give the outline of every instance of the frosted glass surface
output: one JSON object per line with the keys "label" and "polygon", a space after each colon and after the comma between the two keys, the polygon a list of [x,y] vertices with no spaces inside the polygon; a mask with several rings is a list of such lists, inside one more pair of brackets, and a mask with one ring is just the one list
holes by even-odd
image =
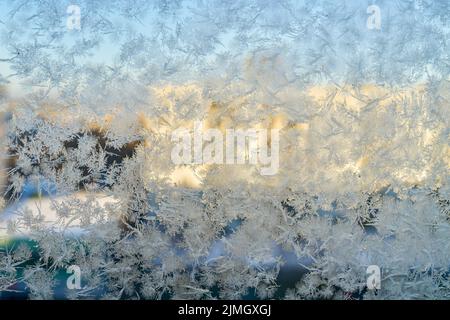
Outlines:
{"label": "frosted glass surface", "polygon": [[[450,110],[450,1],[426,0],[367,1],[239,0],[235,1],[129,0],[19,1],[0,1],[0,142],[2,146],[0,168],[0,298],[20,293],[29,298],[212,299],[270,298],[283,299],[450,299],[450,178],[449,116]],[[55,280],[62,271],[80,272],[81,283]],[[381,271],[379,281],[371,282],[373,265]]]}

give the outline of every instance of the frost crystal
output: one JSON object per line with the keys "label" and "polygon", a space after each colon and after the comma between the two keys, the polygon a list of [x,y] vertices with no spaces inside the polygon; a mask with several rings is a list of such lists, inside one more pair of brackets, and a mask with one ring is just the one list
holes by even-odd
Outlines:
{"label": "frost crystal", "polygon": [[[3,194],[0,205],[0,297],[18,296],[36,299],[68,298],[141,299],[239,299],[247,297],[265,299],[450,299],[450,149],[449,145],[450,79],[450,2],[446,1],[331,1],[282,0],[196,1],[98,1],[80,0],[68,7],[64,1],[3,1],[0,5],[0,126],[0,184]],[[250,135],[225,144],[229,132],[266,132],[263,150],[249,147],[253,141]],[[189,145],[188,163],[173,162],[174,132],[185,132],[180,141]],[[195,154],[227,155],[228,146],[238,161],[204,161]],[[80,270],[80,288],[65,287],[67,270]],[[368,266],[380,267],[380,289],[374,288]],[[269,175],[260,174],[271,163],[260,160],[277,160],[277,169]]]}

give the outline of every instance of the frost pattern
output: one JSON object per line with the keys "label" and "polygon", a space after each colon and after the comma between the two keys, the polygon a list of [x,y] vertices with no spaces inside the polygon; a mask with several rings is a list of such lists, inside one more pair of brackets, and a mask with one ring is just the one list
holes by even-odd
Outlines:
{"label": "frost pattern", "polygon": [[[367,8],[373,1],[193,1],[102,1],[80,0],[81,31],[66,30],[67,2],[23,0],[6,2],[7,13],[1,16],[2,62],[12,73],[0,75],[0,83],[21,84],[21,96],[5,95],[0,110],[9,116],[3,148],[8,165],[4,199],[0,199],[2,238],[25,236],[33,244],[3,245],[0,254],[0,292],[23,291],[29,298],[52,299],[60,288],[56,276],[69,265],[78,265],[82,272],[82,290],[63,290],[68,298],[141,299],[239,299],[244,297],[302,299],[335,299],[450,298],[450,196],[449,181],[450,3],[446,1],[376,1],[382,12],[381,30],[366,29]],[[273,177],[262,176],[254,165],[207,165],[175,166],[171,161],[171,133],[179,127],[191,127],[196,120],[211,128],[280,128],[280,171]],[[378,264],[382,269],[382,289],[377,292],[366,289],[366,267]],[[31,187],[36,198],[24,202]]]}

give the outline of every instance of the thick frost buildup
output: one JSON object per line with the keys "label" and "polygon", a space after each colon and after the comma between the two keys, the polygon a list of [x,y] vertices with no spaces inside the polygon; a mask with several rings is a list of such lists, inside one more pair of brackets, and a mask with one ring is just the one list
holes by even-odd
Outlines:
{"label": "thick frost buildup", "polygon": [[[238,1],[127,1],[16,1],[0,3],[0,111],[1,115],[0,222],[0,298],[15,295],[36,299],[68,298],[141,299],[240,299],[245,297],[267,299],[450,299],[450,122],[450,2],[426,0],[367,1],[242,0]],[[248,135],[228,159],[226,140],[235,132],[268,132],[261,141]],[[189,145],[182,164],[173,160],[176,143],[181,149]],[[378,284],[367,271],[376,266],[381,271]],[[212,160],[205,162],[205,150],[214,150]],[[184,132],[179,141],[173,141],[175,132]],[[261,142],[252,154],[252,141]]]}

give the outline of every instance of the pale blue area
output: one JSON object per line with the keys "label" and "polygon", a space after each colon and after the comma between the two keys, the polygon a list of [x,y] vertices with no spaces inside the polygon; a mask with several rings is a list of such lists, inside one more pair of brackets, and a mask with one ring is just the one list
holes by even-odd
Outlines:
{"label": "pale blue area", "polygon": [[[355,57],[363,59],[367,70],[361,69],[361,75],[351,71],[350,78],[364,77],[366,73],[376,74],[378,67],[384,67],[386,73],[379,76],[382,82],[397,81],[403,78],[394,79],[404,66],[390,52],[398,46],[408,45],[414,51],[414,42],[417,41],[417,48],[427,45],[425,40],[413,30],[414,39],[406,31],[422,22],[430,19],[430,13],[435,13],[436,21],[447,17],[445,1],[433,1],[425,13],[407,8],[421,8],[423,1],[399,1],[348,0],[340,2],[333,7],[327,0],[309,5],[310,11],[304,13],[301,9],[305,1],[293,1],[291,11],[285,10],[281,2],[265,1],[254,2],[264,8],[260,14],[268,17],[262,18],[257,23],[248,25],[254,30],[252,37],[264,39],[264,32],[283,32],[282,26],[291,27],[298,21],[307,21],[313,17],[309,28],[300,32],[297,39],[286,29],[286,33],[280,37],[280,41],[286,41],[287,49],[305,54],[312,50],[324,55],[324,64],[333,71],[333,77],[349,79],[348,69],[357,70]],[[122,45],[128,41],[126,33],[117,36],[123,28],[133,29],[133,37],[139,39],[139,34],[148,38],[160,32],[159,27],[163,22],[168,43],[179,27],[181,31],[181,38],[189,47],[186,52],[174,50],[171,54],[176,54],[176,59],[191,59],[193,54],[200,53],[195,66],[205,69],[220,67],[215,60],[217,54],[239,55],[246,44],[245,38],[240,39],[239,47],[232,41],[240,31],[236,29],[233,20],[237,14],[241,18],[252,19],[254,13],[244,6],[252,1],[242,1],[242,9],[220,1],[183,1],[181,7],[177,9],[174,1],[151,1],[147,14],[135,19],[126,18],[118,11],[119,5],[128,1],[115,1],[116,7],[100,13],[112,26],[111,34],[99,32],[101,43],[97,48],[89,50],[89,56],[76,58],[75,65],[105,65],[114,70],[118,66]],[[82,21],[81,30],[67,31],[60,45],[71,46],[75,41],[93,39],[93,29],[85,30],[83,24],[84,17],[94,12],[89,6],[90,1],[55,1],[60,11],[58,24],[63,32],[67,16],[65,9],[70,4],[80,3]],[[408,59],[417,59],[416,64],[429,64],[428,72],[435,72],[438,57],[433,48],[442,41],[436,38],[432,44],[430,36],[429,50],[414,54],[406,53]],[[154,46],[144,50],[154,51],[154,62],[160,61],[159,68],[172,70],[176,73],[172,79],[181,79],[183,73],[176,69],[176,64],[170,65],[173,59],[167,56],[167,50]],[[368,6],[373,4],[379,6],[381,11],[381,30],[367,30]],[[0,19],[3,23],[0,28],[4,28],[12,9],[20,3],[19,1],[2,1],[0,5]],[[268,33],[269,43],[250,43],[248,51],[274,47]],[[389,49],[379,48],[380,52],[375,58],[365,57],[372,50],[377,50],[379,46],[371,47],[375,40],[385,44]],[[0,63],[0,73],[4,76],[14,73],[9,62]],[[228,31],[218,36],[219,44],[208,44],[208,35],[214,36],[217,31],[221,32],[226,29]],[[149,58],[152,52],[146,52],[144,56],[143,67],[151,70]],[[0,58],[11,57],[3,44],[0,48]],[[204,71],[195,69],[191,61],[191,78]],[[298,62],[299,68],[309,68],[309,60]],[[201,22],[208,18],[217,21],[217,25]],[[13,86],[21,80],[17,77],[9,78]],[[143,71],[137,67],[133,70],[126,70],[131,74]],[[155,75],[143,75],[138,76],[145,81]],[[307,33],[321,33],[316,40]],[[140,15],[141,9],[136,5],[131,8]],[[224,14],[219,18],[207,16],[211,12],[215,15]],[[198,33],[198,37],[189,33],[192,29]],[[38,44],[44,37],[34,38]],[[60,50],[56,48],[52,54],[59,54]],[[391,74],[386,64],[392,64]],[[167,12],[161,9],[164,5],[168,7]],[[400,39],[408,42],[395,44]],[[29,15],[33,15],[33,9],[29,8]],[[224,6],[218,9],[213,5]],[[362,33],[355,37],[354,32]],[[27,12],[28,9],[22,9],[22,13]],[[208,49],[208,45],[212,45],[212,50]],[[341,17],[339,10],[344,10]],[[325,39],[328,33],[331,38]],[[321,68],[319,62],[316,69]],[[210,8],[202,5],[209,4]],[[440,28],[438,22],[435,27]],[[304,42],[311,39],[311,43]]]}

